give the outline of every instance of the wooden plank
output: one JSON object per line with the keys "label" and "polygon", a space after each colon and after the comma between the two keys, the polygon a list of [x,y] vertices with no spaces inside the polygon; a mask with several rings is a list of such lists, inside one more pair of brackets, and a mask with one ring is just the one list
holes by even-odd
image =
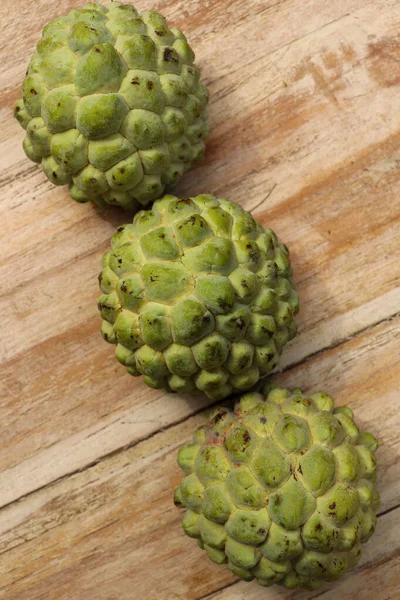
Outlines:
{"label": "wooden plank", "polygon": [[394,316],[398,314],[400,303],[400,288],[396,287],[383,295],[360,306],[331,318],[328,326],[322,321],[313,328],[301,330],[286,350],[279,365],[278,371],[299,363],[311,356],[324,350],[338,345],[343,341],[370,327],[387,319],[389,315]]}
{"label": "wooden plank", "polygon": [[[150,390],[142,384],[132,385],[132,377],[123,372],[116,361],[110,361],[110,350],[104,345],[102,352],[98,352],[99,336],[98,332],[85,336],[86,331],[80,326],[76,331],[69,333],[68,347],[62,339],[40,348],[41,358],[37,360],[37,349],[32,350],[26,358],[36,362],[35,378],[23,373],[24,380],[18,382],[19,388],[12,380],[8,387],[7,374],[3,385],[16,391],[3,406],[2,413],[10,426],[1,432],[2,445],[0,452],[0,507],[5,505],[67,473],[71,473],[96,462],[99,458],[125,446],[131,446],[162,428],[178,422],[212,403],[205,397],[192,397],[185,395],[169,395],[164,391]],[[40,372],[42,367],[46,371],[49,359],[53,362],[54,377],[49,378]],[[94,365],[88,370],[84,359],[92,350],[96,357]],[[82,335],[88,342],[82,346]]]}
{"label": "wooden plank", "polygon": [[[212,158],[211,175],[209,157],[188,182],[190,188],[200,191],[205,178],[218,193],[226,194],[228,189],[242,205],[252,209],[265,198],[271,207],[324,178],[330,173],[349,164],[371,146],[383,141],[398,130],[399,115],[395,107],[398,67],[395,63],[398,50],[397,26],[400,11],[397,0],[379,3],[335,2],[331,7],[336,13],[336,18],[329,20],[312,33],[301,35],[269,52],[271,39],[295,30],[301,31],[305,23],[312,22],[311,11],[319,19],[328,10],[327,3],[308,2],[302,4],[302,18],[298,18],[296,2],[288,2],[282,5],[274,20],[271,15],[243,25],[240,47],[240,63],[232,67],[233,47],[229,53],[229,38],[225,46],[209,45],[208,52],[216,63],[220,58],[225,68],[223,75],[219,68],[211,80],[211,116],[215,121],[210,138]],[[225,36],[229,37],[231,32],[227,23]],[[250,190],[247,179],[250,173],[252,181]]]}
{"label": "wooden plank", "polygon": [[[400,266],[398,197],[400,192],[398,172],[400,114],[397,109],[398,45],[396,25],[400,17],[400,4],[394,0],[338,2],[303,0],[204,3],[196,0],[190,4],[174,1],[161,8],[168,18],[189,33],[211,91],[210,118],[212,127],[206,162],[187,176],[177,190],[183,194],[210,190],[254,209],[264,225],[273,227],[290,246],[302,305],[299,336],[283,357],[282,368],[295,364],[398,312]],[[8,0],[0,6],[0,18],[5,24],[1,50],[8,57],[0,78],[0,149],[4,158],[0,210],[5,225],[0,232],[2,252],[0,260],[2,331],[0,345],[2,406],[0,416],[2,504],[6,504],[58,478],[82,468],[104,456],[182,420],[208,402],[165,396],[130,378],[114,360],[112,348],[103,343],[98,332],[96,277],[102,253],[115,226],[128,217],[115,210],[98,213],[94,208],[70,202],[66,189],[54,188],[24,156],[21,148],[22,132],[9,113],[27,62],[44,22],[78,3],[40,1],[33,8]]]}
{"label": "wooden plank", "polygon": [[[130,600],[134,589],[137,596],[152,600],[198,600],[235,580],[226,569],[212,564],[180,530],[181,513],[172,504],[172,491],[179,479],[176,457],[177,447],[188,440],[193,429],[205,420],[203,413],[114,455],[84,471],[63,479],[0,511],[0,591],[6,599],[31,600],[47,598],[90,600],[95,595],[100,600]],[[365,558],[354,576],[361,598],[371,584],[393,594],[390,576],[384,584],[389,562],[395,568],[399,545],[395,524],[398,520],[400,489],[398,414],[400,316],[397,317],[277,377],[279,385],[300,385],[307,391],[321,389],[329,390],[340,404],[346,403],[354,409],[360,427],[377,435],[381,444],[377,454],[379,469],[378,483],[382,498],[381,513],[392,512],[380,518],[375,543],[368,543]],[[231,598],[234,587],[222,597]],[[378,574],[375,582],[372,575],[379,566]],[[294,598],[281,592],[279,598]]]}
{"label": "wooden plank", "polygon": [[[244,120],[237,113],[237,100],[232,93],[222,100],[214,90],[216,108],[225,112],[219,114],[210,139],[211,152],[206,162],[181,189],[186,192],[204,191],[204,187],[226,196],[233,181],[235,194],[232,198],[248,208],[255,207],[274,186],[273,194],[261,206],[263,223],[276,227],[295,255],[301,257],[297,275],[301,287],[302,277],[301,266],[312,259],[310,248],[321,245],[327,250],[342,244],[342,248],[370,229],[370,220],[362,220],[355,228],[362,207],[365,217],[370,216],[359,188],[368,189],[370,208],[384,200],[378,218],[382,226],[393,220],[393,203],[397,192],[389,178],[396,180],[398,139],[388,141],[388,137],[399,125],[397,112],[390,109],[396,100],[395,86],[382,87],[371,74],[376,62],[376,48],[370,49],[370,55],[364,56],[369,34],[360,30],[359,22],[369,22],[377,4],[369,4],[361,10],[355,10],[350,23],[349,15],[335,19],[318,33],[313,51],[324,64],[327,78],[326,85],[342,89],[353,76],[360,93],[341,111],[327,103],[324,95],[316,92],[314,80],[298,66],[313,58],[307,36],[285,46],[284,61],[280,56],[281,50],[256,56],[254,78],[269,89],[282,72],[294,73],[292,79],[288,78],[287,87],[275,85],[273,101],[268,99],[261,116],[254,81],[244,82],[249,88],[243,108],[249,114]],[[98,269],[100,255],[113,228],[107,221],[99,224],[95,213],[83,213],[94,217],[92,223],[82,216],[81,207],[69,205],[65,215],[61,207],[67,206],[66,190],[56,190],[46,183],[49,198],[35,220],[55,236],[40,243],[27,232],[32,230],[32,210],[38,205],[23,207],[12,223],[18,222],[17,232],[12,228],[3,242],[7,257],[0,272],[6,282],[4,303],[16,303],[17,310],[9,315],[7,324],[15,335],[6,337],[4,359],[12,358],[40,338],[46,338],[53,329],[48,323],[47,306],[40,302],[42,288],[51,297],[50,290],[65,289],[64,269],[73,261],[75,269],[65,275],[75,281],[73,298],[67,292],[60,307],[68,316],[58,328],[59,334],[79,321],[75,306],[79,298],[87,306],[93,302],[93,296],[88,297],[89,279]],[[381,33],[390,36],[400,8],[385,2],[386,10],[381,9],[374,20],[375,36]],[[241,133],[245,144],[231,149],[232,123],[240,118],[248,128]],[[292,104],[306,106],[305,123],[299,124],[287,99],[288,94],[292,95]],[[92,261],[78,266],[77,253],[95,252],[94,242],[97,238],[101,245]],[[379,255],[374,259],[378,272],[384,272],[383,280],[370,287],[379,296],[388,270],[378,268]],[[381,71],[392,68],[394,56],[382,53]],[[22,283],[25,295],[38,300],[27,307],[20,301]],[[303,164],[293,157],[294,149],[307,153],[307,163]],[[379,116],[373,128],[364,126],[372,110]],[[385,173],[385,185],[370,195],[370,189],[381,179]],[[236,170],[242,164],[240,174],[241,185],[237,186],[231,170]],[[258,171],[271,177],[271,182],[257,182]],[[341,70],[341,57],[351,57],[348,67]],[[329,260],[335,274],[339,267],[329,251]],[[256,128],[257,136],[249,141],[248,127]],[[343,185],[338,181],[337,170],[347,168],[348,173],[342,173]],[[278,166],[286,190],[273,172]],[[49,243],[54,250],[54,261],[48,262]],[[226,78],[222,77],[211,83],[211,91]],[[213,155],[216,146],[224,162],[219,169],[219,156]],[[238,67],[247,70],[246,53]],[[321,161],[326,154],[331,162],[324,168]],[[294,172],[302,185],[295,185],[291,178]],[[330,278],[332,289],[337,289],[337,278]],[[24,227],[25,212],[29,213],[29,225]],[[345,238],[341,230],[350,226],[351,230]],[[113,213],[113,226],[122,217]],[[14,128],[13,143],[21,139]],[[345,28],[347,42],[338,34]],[[298,193],[306,194],[306,198],[299,203]],[[259,26],[261,32],[266,25],[261,17]],[[198,172],[202,188],[196,189]],[[60,227],[64,222],[66,231],[60,236]],[[23,156],[21,148],[17,145],[18,159]],[[266,206],[276,209],[265,215]],[[247,20],[246,25],[254,28],[253,20]],[[51,210],[55,201],[60,212]],[[217,169],[218,187],[213,181]],[[355,249],[359,258],[361,248],[357,245]],[[28,246],[21,251],[21,241]],[[18,281],[11,275],[18,271]],[[354,270],[358,265],[349,260]],[[267,10],[264,19],[272,16]],[[389,95],[384,103],[383,93]],[[292,212],[295,201],[298,209]],[[259,54],[264,45],[259,43]],[[76,228],[69,223],[73,218]],[[315,133],[323,132],[321,139]],[[39,177],[39,186],[45,180]],[[378,145],[385,142],[384,150]],[[308,243],[299,244],[299,239]]]}
{"label": "wooden plank", "polygon": [[[398,393],[399,389],[400,211],[399,206],[400,112],[397,105],[400,80],[400,0],[240,0],[213,2],[174,0],[157,0],[151,5],[188,34],[211,92],[209,137],[206,160],[179,184],[176,194],[187,195],[210,191],[252,210],[265,226],[273,227],[290,248],[301,300],[300,335],[286,351],[276,380],[282,384],[328,389],[339,403],[351,403],[360,424],[381,437],[378,455],[382,504],[377,533],[357,570],[321,595],[328,600],[338,597],[388,600],[399,597],[399,546],[397,528],[400,494]],[[180,532],[180,514],[171,504],[171,492],[179,477],[175,459],[177,446],[189,438],[192,428],[203,421],[208,400],[166,395],[130,378],[112,357],[112,349],[100,340],[96,275],[111,232],[128,217],[115,209],[102,212],[71,202],[65,189],[54,188],[22,154],[22,131],[10,115],[30,55],[45,22],[81,3],[76,0],[26,2],[3,0],[0,11],[3,32],[0,48],[0,150],[3,162],[0,183],[0,263],[2,331],[0,338],[0,506],[9,506],[0,511],[0,598],[7,600],[131,600],[132,594],[151,600],[257,600],[265,597],[303,600],[320,594],[295,594],[238,583],[226,569],[214,565]],[[137,0],[138,9],[149,9],[148,1]]]}

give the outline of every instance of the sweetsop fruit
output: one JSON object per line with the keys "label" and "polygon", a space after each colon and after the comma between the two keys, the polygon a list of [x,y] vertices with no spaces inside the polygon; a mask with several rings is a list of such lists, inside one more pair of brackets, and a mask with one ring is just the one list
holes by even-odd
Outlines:
{"label": "sweetsop fruit", "polygon": [[199,81],[200,71],[194,64],[194,54],[182,31],[168,28],[165,18],[159,13],[146,11],[141,14],[131,5],[112,2],[105,6],[95,3],[90,3],[50,22],[45,28],[30,63],[22,88],[22,98],[15,103],[15,116],[27,133],[23,145],[28,158],[41,165],[46,176],[56,185],[69,184],[72,198],[79,202],[93,201],[100,205],[113,204],[134,211],[161,196],[165,188],[174,184],[204,153],[204,139],[207,135],[207,88]]}
{"label": "sweetsop fruit", "polygon": [[298,296],[294,287],[288,249],[280,243],[272,230],[263,228],[249,213],[233,203],[207,195],[181,199],[168,195],[154,203],[152,210],[141,211],[134,216],[133,223],[119,227],[112,239],[111,248],[103,257],[103,269],[99,277],[102,294],[98,302],[103,321],[102,334],[107,341],[117,345],[116,356],[132,375],[142,375],[149,386],[177,392],[205,392],[210,398],[221,399],[235,392],[249,389],[276,366],[284,346],[296,333],[295,315],[298,311]]}
{"label": "sweetsop fruit", "polygon": [[324,393],[304,394],[299,389],[289,390],[266,385],[262,393],[247,393],[236,403],[234,412],[223,408],[214,409],[209,422],[194,433],[193,442],[179,448],[178,462],[185,475],[175,493],[175,505],[187,509],[182,523],[185,533],[196,540],[214,563],[227,563],[233,573],[246,581],[257,579],[261,585],[268,586],[277,583],[288,588],[316,589],[326,581],[335,580],[359,562],[362,546],[374,532],[379,498],[375,482],[377,440],[369,433],[360,432],[354,421],[352,411],[346,407],[334,408],[333,399]]}

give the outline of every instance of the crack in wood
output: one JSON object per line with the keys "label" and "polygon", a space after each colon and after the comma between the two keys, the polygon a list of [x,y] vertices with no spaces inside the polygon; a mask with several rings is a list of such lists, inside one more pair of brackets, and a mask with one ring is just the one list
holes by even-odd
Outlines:
{"label": "crack in wood", "polygon": [[205,595],[195,599],[196,600],[206,600],[210,598],[217,593],[223,591],[232,587],[236,585],[241,581],[239,580],[238,582],[236,579],[236,581],[216,589],[210,594]]}
{"label": "crack in wood", "polygon": [[314,352],[297,361],[292,362],[283,369],[276,369],[272,374],[281,374],[298,367],[321,355],[347,343],[360,336],[373,330],[383,324],[400,317],[400,311],[385,317],[369,325],[358,330],[349,336],[342,338],[337,341]]}
{"label": "crack in wood", "polygon": [[[218,401],[211,403],[206,408],[202,407],[179,419],[161,428],[154,431],[150,434],[135,440],[131,443],[117,448],[110,452],[100,456],[79,468],[72,471],[21,496],[4,505],[0,508],[0,512],[16,503],[20,502],[39,492],[52,487],[64,480],[68,479],[82,472],[87,471],[104,461],[118,455],[139,445],[154,437],[179,425],[199,414],[208,412],[215,406],[227,404],[232,398],[224,402]],[[389,322],[400,316],[400,312],[379,321],[373,325],[367,327],[359,331],[345,339],[321,350],[305,358],[299,362],[291,364],[274,374],[283,374],[297,367],[322,354],[345,344],[354,339],[361,336],[386,322]]]}
{"label": "crack in wood", "polygon": [[268,192],[264,197],[262,200],[252,207],[249,209],[253,212],[256,211],[259,207],[263,205],[263,203],[267,201],[271,195],[273,191],[274,191],[278,184],[276,183],[275,182]]}

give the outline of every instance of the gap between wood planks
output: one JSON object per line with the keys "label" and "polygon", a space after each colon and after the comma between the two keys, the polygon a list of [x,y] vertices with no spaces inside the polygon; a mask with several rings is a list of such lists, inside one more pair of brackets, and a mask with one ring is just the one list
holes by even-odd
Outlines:
{"label": "gap between wood planks", "polygon": [[195,600],[206,600],[212,598],[212,596],[216,594],[217,593],[230,588],[236,585],[241,581],[239,580],[238,580],[231,583],[221,587],[215,590],[210,594],[208,594],[204,596],[202,596]]}
{"label": "gap between wood planks", "polygon": [[[66,479],[93,467],[102,462],[138,445],[154,437],[160,433],[168,430],[203,412],[207,413],[214,406],[221,404],[226,404],[230,400],[225,400],[224,402],[218,401],[212,403],[205,408],[203,406],[197,410],[193,411],[188,415],[154,431],[150,434],[137,439],[131,443],[126,444],[100,456],[77,469],[72,470],[57,478],[24,494],[1,506],[0,511],[4,510],[14,504],[25,500],[38,492],[51,487]],[[315,352],[307,354],[299,360],[286,365],[282,368],[274,372],[274,374],[281,374],[301,365],[318,356],[324,353],[339,347],[387,322],[400,317],[400,312],[397,311],[361,328],[342,338],[318,349]],[[391,296],[400,297],[400,288],[388,292]],[[379,300],[378,298],[367,304],[373,304]],[[392,307],[392,301],[388,304]]]}

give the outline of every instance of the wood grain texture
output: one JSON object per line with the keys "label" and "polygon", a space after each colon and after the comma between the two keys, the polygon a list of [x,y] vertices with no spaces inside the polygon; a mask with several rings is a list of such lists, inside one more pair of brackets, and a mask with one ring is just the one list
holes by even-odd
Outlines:
{"label": "wood grain texture", "polygon": [[[150,4],[189,36],[210,91],[210,134],[205,162],[184,177],[175,193],[194,195],[205,191],[228,198],[253,211],[263,224],[273,228],[290,248],[301,304],[298,338],[286,350],[276,382],[328,391],[341,403],[350,403],[362,425],[378,435],[382,443],[378,454],[382,503],[378,531],[358,569],[320,596],[329,600],[340,596],[384,599],[399,598],[399,542],[395,532],[400,513],[399,419],[400,349],[400,107],[400,2],[396,0],[208,0],[158,0]],[[101,341],[96,303],[99,264],[114,228],[128,217],[117,210],[97,211],[93,206],[74,204],[64,188],[54,188],[22,151],[22,132],[11,113],[30,56],[46,22],[80,4],[77,0],[1,1],[2,38],[0,44],[0,150],[3,165],[0,176],[0,308],[2,319],[0,354],[0,599],[126,600],[134,594],[147,600],[232,600],[295,597],[278,589],[265,590],[236,581],[229,572],[212,564],[180,531],[180,514],[171,503],[171,493],[179,477],[175,461],[176,448],[189,437],[193,427],[204,420],[209,401],[167,395],[131,378],[113,358],[113,349]],[[149,2],[136,1],[139,11],[150,7]]]}
{"label": "wood grain texture", "polygon": [[[185,537],[179,525],[182,514],[173,505],[171,493],[180,476],[176,460],[177,447],[183,442],[189,441],[194,428],[204,422],[205,414],[199,414],[126,450],[122,450],[94,466],[43,489],[0,511],[0,591],[6,599],[73,598],[79,588],[79,598],[86,600],[93,598],[130,600],[133,588],[138,596],[154,600],[160,598],[198,600],[235,580],[226,567],[213,565],[192,541]],[[367,569],[394,559],[399,554],[398,533],[395,523],[399,513],[400,477],[398,422],[398,390],[400,379],[400,357],[397,351],[400,337],[400,316],[363,334],[288,371],[277,379],[282,385],[300,384],[306,391],[319,389],[321,380],[335,396],[339,404],[347,403],[355,411],[361,428],[370,431],[379,438],[381,445],[377,455],[379,467],[379,488],[383,491],[376,544],[369,543],[362,564],[346,578],[359,577]],[[254,591],[255,598],[262,598],[265,591]],[[280,593],[281,598],[293,598],[292,594]],[[230,590],[225,592],[223,598],[230,598]],[[258,588],[254,583],[248,589]]]}

